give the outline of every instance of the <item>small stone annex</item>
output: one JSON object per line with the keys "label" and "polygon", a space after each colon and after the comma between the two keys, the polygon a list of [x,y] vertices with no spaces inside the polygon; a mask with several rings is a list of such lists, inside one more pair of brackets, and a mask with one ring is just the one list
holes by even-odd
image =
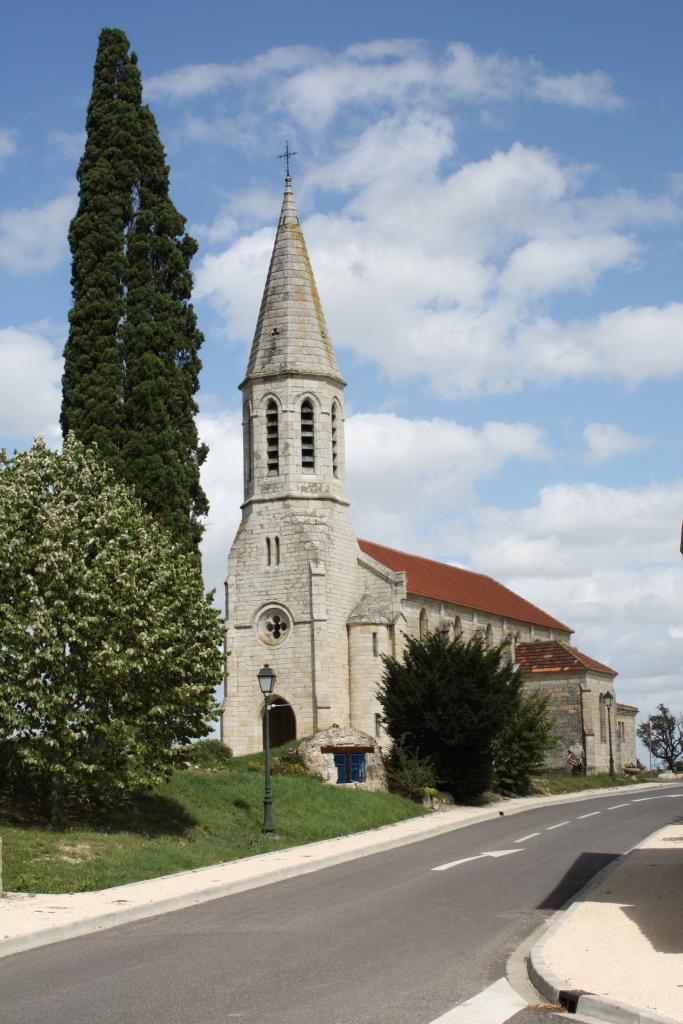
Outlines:
{"label": "small stone annex", "polygon": [[[522,668],[526,686],[547,692],[556,723],[557,745],[549,757],[549,766],[592,772],[607,770],[609,762],[609,713],[616,770],[635,761],[635,708],[616,703],[615,672],[570,646],[571,628],[487,576],[355,538],[346,490],[344,419],[344,381],[338,368],[295,205],[291,180],[287,175],[281,213],[242,392],[244,485],[243,516],[229,554],[226,587],[226,679],[221,721],[221,738],[239,755],[261,748],[263,705],[256,673],[267,661],[278,677],[271,715],[271,743],[275,745],[331,729],[346,734],[344,743],[328,743],[324,759],[329,768],[336,748],[339,781],[364,781],[365,765],[351,759],[350,733],[363,734],[367,748],[386,746],[376,692],[382,673],[381,654],[401,655],[405,635],[419,636],[437,629],[466,638],[479,636],[488,644],[506,643],[510,658]],[[610,713],[603,698],[608,692],[615,699]]]}

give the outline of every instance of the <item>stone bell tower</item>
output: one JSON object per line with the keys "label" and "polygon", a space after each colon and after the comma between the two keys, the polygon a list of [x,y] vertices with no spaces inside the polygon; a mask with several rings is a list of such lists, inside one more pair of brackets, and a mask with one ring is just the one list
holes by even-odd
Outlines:
{"label": "stone bell tower", "polygon": [[244,493],[241,522],[229,555],[226,588],[227,677],[221,736],[237,755],[261,749],[263,704],[257,681],[257,672],[267,661],[276,672],[276,706],[271,723],[273,745],[336,723],[348,726],[350,713],[347,619],[357,601],[359,551],[349,516],[345,474],[343,380],[337,366],[293,196],[291,178],[287,174],[281,213],[245,378],[240,387],[243,397]]}

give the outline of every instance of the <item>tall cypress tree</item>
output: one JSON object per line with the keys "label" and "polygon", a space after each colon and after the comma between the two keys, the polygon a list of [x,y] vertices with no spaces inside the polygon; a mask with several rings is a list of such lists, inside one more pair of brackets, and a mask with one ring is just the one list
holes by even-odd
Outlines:
{"label": "tall cypress tree", "polygon": [[190,301],[192,282],[190,263],[198,245],[185,231],[185,221],[169,198],[169,171],[154,118],[147,106],[140,110],[138,145],[140,176],[127,237],[127,313],[122,331],[125,372],[124,399],[125,440],[123,450],[126,476],[151,509],[184,543],[197,545],[203,529],[198,518],[208,512],[208,504],[200,484],[199,471],[209,449],[199,443],[194,417],[198,409],[194,400],[201,366],[198,353],[203,340]]}
{"label": "tall cypress tree", "polygon": [[79,205],[68,232],[72,261],[73,306],[69,313],[70,329],[65,349],[61,421],[64,437],[71,429],[86,445],[94,442],[117,470],[123,469],[120,455],[123,438],[123,366],[119,329],[125,315],[125,230],[130,217],[131,198],[137,174],[132,143],[136,136],[141,93],[140,74],[128,55],[128,40],[120,30],[106,29],[101,33],[95,67],[92,93],[87,112],[85,151],[78,167]]}
{"label": "tall cypress tree", "polygon": [[105,457],[184,547],[195,550],[203,531],[200,519],[209,509],[198,475],[208,449],[199,442],[194,420],[202,338],[190,300],[192,283],[190,262],[197,249],[196,241],[185,233],[185,221],[169,198],[169,173],[154,117],[142,101],[142,89],[136,54],[130,54],[127,36],[116,28],[101,31],[86,125],[88,139],[78,171],[80,205],[68,232],[73,259],[73,304],[66,347],[61,421],[64,434],[71,430],[86,444],[96,442]]}

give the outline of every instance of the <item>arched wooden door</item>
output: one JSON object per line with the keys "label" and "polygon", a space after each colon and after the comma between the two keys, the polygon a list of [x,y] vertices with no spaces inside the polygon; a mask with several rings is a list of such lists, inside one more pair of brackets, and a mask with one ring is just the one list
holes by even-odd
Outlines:
{"label": "arched wooden door", "polygon": [[280,696],[273,696],[270,707],[270,747],[276,747],[296,739],[296,720],[294,712],[290,704]]}

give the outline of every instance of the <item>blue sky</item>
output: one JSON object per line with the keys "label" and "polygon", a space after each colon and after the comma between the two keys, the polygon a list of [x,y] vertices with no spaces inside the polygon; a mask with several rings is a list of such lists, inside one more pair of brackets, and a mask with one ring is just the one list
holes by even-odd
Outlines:
{"label": "blue sky", "polygon": [[75,206],[75,179],[98,34],[103,25],[122,27],[139,56],[145,89],[169,157],[173,198],[201,245],[194,265],[196,306],[204,336],[200,431],[212,448],[204,479],[212,504],[204,551],[207,584],[219,587],[242,496],[238,385],[245,366],[281,200],[283,137],[299,152],[293,163],[295,193],[340,367],[347,378],[347,455],[354,524],[362,536],[490,573],[576,628],[576,645],[619,670],[619,698],[649,711],[660,701],[683,711],[680,528],[683,504],[680,378],[683,371],[681,80],[682,7],[679,2],[498,2],[194,3],[25,3],[3,25],[2,114],[0,121],[0,445],[22,449],[40,432],[58,444],[59,376],[70,296],[66,231]]}

